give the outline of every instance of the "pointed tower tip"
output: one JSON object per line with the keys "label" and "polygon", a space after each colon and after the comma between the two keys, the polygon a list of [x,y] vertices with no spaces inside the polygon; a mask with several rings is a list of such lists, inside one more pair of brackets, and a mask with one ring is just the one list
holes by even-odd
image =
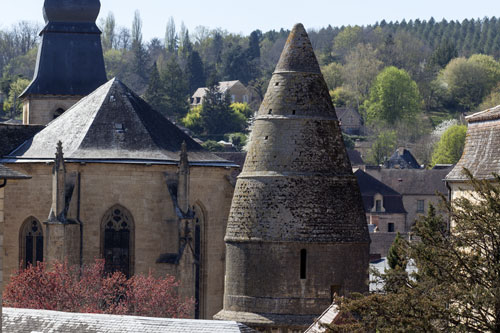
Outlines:
{"label": "pointed tower tip", "polygon": [[289,71],[300,72],[321,73],[320,68],[308,35],[304,27],[301,23],[296,23],[290,33],[277,66],[274,72],[287,72]]}

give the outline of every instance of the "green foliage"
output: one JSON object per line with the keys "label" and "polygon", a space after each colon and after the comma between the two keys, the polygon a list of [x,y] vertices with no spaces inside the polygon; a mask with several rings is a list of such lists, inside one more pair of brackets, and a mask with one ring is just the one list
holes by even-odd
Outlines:
{"label": "green foliage", "polygon": [[363,42],[363,29],[359,26],[348,26],[341,31],[335,38],[333,42],[333,46],[335,51],[342,55],[346,54],[354,47]]}
{"label": "green foliage", "polygon": [[191,108],[188,113],[185,117],[181,119],[181,123],[196,134],[202,134],[203,130],[203,124],[201,116],[202,109],[202,105],[198,105],[198,106]]}
{"label": "green foliage", "polygon": [[387,67],[376,77],[375,81],[370,90],[370,99],[365,102],[365,106],[370,124],[380,121],[392,125],[400,121],[410,122],[414,120],[420,111],[420,104],[421,100],[416,83],[410,77],[406,71],[392,67]]}
{"label": "green foliage", "polygon": [[489,94],[491,90],[500,80],[499,73],[500,66],[495,60],[490,57],[481,55],[475,55],[468,59],[464,58],[456,58],[451,61],[440,74],[438,80],[445,86],[450,98],[457,106],[462,111],[468,111],[475,110],[485,96]]}
{"label": "green foliage", "polygon": [[236,103],[232,103],[230,106],[233,111],[233,112],[238,113],[242,115],[247,119],[251,118],[254,114],[254,112],[247,103],[243,103],[235,102]]}
{"label": "green foliage", "polygon": [[164,91],[164,109],[166,114],[178,118],[185,116],[189,109],[189,100],[188,83],[175,57],[171,57],[167,62],[165,69],[160,73]]}
{"label": "green foliage", "polygon": [[461,156],[464,148],[467,128],[467,126],[463,125],[453,125],[448,128],[443,134],[440,139],[435,148],[432,155],[432,165],[439,164],[453,164],[457,163]]}
{"label": "green foliage", "polygon": [[342,134],[343,140],[345,145],[347,149],[354,149],[355,147],[355,143],[351,135],[350,135],[343,133]]}
{"label": "green foliage", "polygon": [[187,60],[186,73],[189,89],[190,94],[192,94],[199,88],[204,87],[206,83],[206,79],[202,59],[197,51],[192,51],[188,56]]}
{"label": "green foliage", "polygon": [[[348,298],[339,299],[341,311],[349,313],[357,319],[356,328],[366,332],[498,332],[500,325],[500,317],[496,314],[500,313],[500,262],[499,258],[500,248],[500,190],[498,186],[500,178],[497,174],[493,182],[475,179],[465,170],[470,180],[466,186],[471,189],[468,196],[463,196],[450,203],[444,198],[443,208],[453,224],[451,233],[448,226],[448,219],[437,213],[434,207],[430,207],[428,214],[417,221],[413,231],[419,241],[410,242],[408,246],[408,257],[418,269],[412,275],[403,272],[396,276],[390,272],[379,275],[380,282],[384,283],[391,279],[400,281],[396,288],[392,289],[385,288],[381,293],[375,293]],[[342,328],[342,324],[334,329]]]}
{"label": "green foliage", "polygon": [[321,71],[322,73],[329,89],[332,90],[336,88],[341,86],[343,83],[342,72],[343,74],[343,67],[342,65],[338,63],[333,62],[323,67],[322,66]]}
{"label": "green foliage", "polygon": [[3,108],[5,113],[10,115],[11,118],[16,118],[22,111],[22,104],[18,97],[27,87],[31,81],[23,78],[19,78],[11,83],[9,89],[9,93],[8,97],[4,102]]}
{"label": "green foliage", "polygon": [[233,110],[230,105],[230,96],[226,93],[221,92],[217,84],[208,88],[204,98],[203,99],[201,117],[205,134],[215,137],[220,138],[227,133],[236,132],[240,132],[245,129],[247,120],[245,116],[237,111]]}
{"label": "green foliage", "polygon": [[164,112],[164,103],[163,98],[165,93],[163,85],[157,66],[156,62],[152,65],[148,88],[145,93],[144,98],[156,111]]}
{"label": "green foliage", "polygon": [[373,165],[381,165],[387,158],[395,150],[397,141],[396,132],[392,130],[386,130],[379,133],[372,145],[367,161]]}
{"label": "green foliage", "polygon": [[206,140],[202,145],[204,148],[212,152],[219,152],[224,151],[224,146],[213,140]]}
{"label": "green foliage", "polygon": [[390,269],[406,269],[407,263],[407,259],[406,248],[407,244],[405,240],[402,239],[400,233],[398,232],[388,252],[387,259]]}
{"label": "green foliage", "polygon": [[244,133],[238,132],[239,133],[234,133],[226,134],[224,137],[225,140],[231,142],[233,145],[237,150],[241,151],[243,148],[247,143],[248,136]]}
{"label": "green foliage", "polygon": [[340,87],[339,87],[334,90],[330,90],[330,96],[335,107],[353,107],[357,105],[356,93],[351,91],[346,87],[342,86]]}
{"label": "green foliage", "polygon": [[433,53],[431,58],[431,62],[439,67],[443,68],[454,58],[458,57],[458,52],[454,43],[450,39],[446,39],[446,40],[439,44]]}
{"label": "green foliage", "polygon": [[500,105],[500,84],[499,84],[494,88],[493,88],[489,95],[484,98],[482,102],[477,109],[478,111],[482,111]]}

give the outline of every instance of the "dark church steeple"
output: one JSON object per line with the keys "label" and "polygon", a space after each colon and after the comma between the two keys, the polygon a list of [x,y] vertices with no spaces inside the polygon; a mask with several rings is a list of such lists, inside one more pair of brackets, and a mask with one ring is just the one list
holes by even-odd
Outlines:
{"label": "dark church steeple", "polygon": [[23,119],[24,123],[33,124],[45,124],[85,96],[107,81],[100,36],[101,32],[95,24],[100,8],[100,0],[44,0],[43,13],[46,24],[40,35],[42,39],[39,50],[34,77],[30,85],[20,96],[24,101]]}

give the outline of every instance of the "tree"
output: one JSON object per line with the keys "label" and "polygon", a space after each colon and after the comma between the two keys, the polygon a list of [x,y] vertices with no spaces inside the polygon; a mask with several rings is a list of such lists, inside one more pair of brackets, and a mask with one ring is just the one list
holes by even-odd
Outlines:
{"label": "tree", "polygon": [[373,123],[380,121],[393,125],[399,121],[412,122],[420,111],[420,104],[421,100],[417,86],[405,70],[401,70],[394,67],[387,67],[377,76],[370,90],[370,99],[365,102],[365,106],[367,113],[369,122]]}
{"label": "tree", "polygon": [[165,91],[163,85],[157,66],[156,61],[152,67],[148,87],[144,95],[144,98],[154,109],[163,113],[165,112],[164,107],[164,101]]}
{"label": "tree", "polygon": [[458,52],[454,43],[449,39],[445,39],[434,51],[431,58],[431,62],[436,65],[443,68],[454,58],[458,57]]}
{"label": "tree", "polygon": [[178,45],[178,37],[176,33],[176,28],[175,23],[173,17],[170,17],[167,23],[166,29],[165,40],[165,46],[168,52],[173,53],[177,51]]}
{"label": "tree", "polygon": [[203,124],[201,116],[202,109],[202,105],[197,105],[199,106],[192,107],[188,112],[185,117],[181,119],[181,123],[196,134],[202,134],[203,130]]}
{"label": "tree", "polygon": [[193,51],[188,55],[186,69],[186,74],[188,82],[189,89],[189,93],[192,94],[199,88],[204,87],[206,83],[206,78],[205,76],[203,63],[201,57],[197,51]]}
{"label": "tree", "polygon": [[479,104],[478,111],[480,111],[485,110],[500,105],[500,84],[499,84],[494,88],[493,88],[489,95],[485,97],[480,105]]}
{"label": "tree", "polygon": [[377,52],[369,45],[359,44],[346,56],[346,63],[343,67],[343,75],[344,85],[351,91],[356,93],[357,107],[359,107],[368,96],[369,91],[373,81],[379,72],[382,64],[382,62],[377,59]]}
{"label": "tree", "polygon": [[397,142],[396,137],[396,131],[382,131],[376,138],[372,145],[368,158],[369,162],[375,165],[381,165],[394,150]]}
{"label": "tree", "polygon": [[116,23],[115,18],[112,12],[109,12],[108,15],[104,21],[103,28],[102,39],[102,43],[104,51],[108,50],[115,47],[116,32],[115,31]]}
{"label": "tree", "polygon": [[36,266],[29,265],[26,269],[17,271],[11,278],[10,282],[5,288],[3,296],[4,305],[19,308],[41,309],[72,312],[97,313],[159,317],[188,317],[192,310],[193,300],[180,297],[177,292],[180,283],[171,276],[156,278],[151,271],[148,275],[136,275],[128,279],[121,271],[106,275],[104,260],[97,260],[92,264],[81,267],[75,266],[71,267],[66,263],[55,262],[50,269],[45,262],[38,262]]}
{"label": "tree", "polygon": [[390,269],[395,269],[399,268],[402,269],[406,269],[407,263],[406,259],[406,254],[403,247],[407,244],[401,238],[400,232],[398,232],[388,252],[387,259]]}
{"label": "tree", "polygon": [[493,59],[489,59],[482,57],[471,57],[470,59],[462,58],[456,58],[450,61],[449,63],[439,75],[438,80],[446,87],[451,99],[457,106],[459,110],[465,112],[474,110],[495,85],[498,81],[498,64]]}
{"label": "tree", "polygon": [[225,133],[240,132],[246,127],[246,119],[244,115],[233,111],[233,110],[230,106],[230,98],[229,94],[225,93],[220,90],[218,85],[212,85],[208,87],[202,103],[202,110],[201,117],[204,129],[206,134],[218,139],[223,137]]}
{"label": "tree", "polygon": [[333,42],[333,47],[336,52],[341,56],[345,55],[354,47],[363,42],[363,29],[359,26],[348,26],[343,29],[335,38]]}
{"label": "tree", "polygon": [[[473,178],[471,174],[464,170],[470,180],[466,185],[470,188],[469,195],[460,197],[450,202],[443,197],[444,203],[443,208],[453,223],[451,232],[446,218],[436,212],[435,207],[430,207],[428,215],[417,221],[413,231],[420,241],[408,243],[408,258],[418,268],[414,273],[399,276],[401,282],[398,289],[338,300],[341,304],[341,309],[358,319],[357,328],[364,331],[391,332],[500,332],[500,257],[500,226],[498,222],[500,215],[500,191],[498,184],[500,177],[495,174],[493,181],[479,180]],[[380,278],[385,282],[388,274],[382,274]],[[337,326],[335,332],[343,328]]]}
{"label": "tree", "polygon": [[164,109],[166,114],[177,118],[185,116],[189,109],[189,97],[188,84],[184,74],[181,69],[176,60],[175,57],[171,57],[167,62],[165,69],[161,73],[161,79],[163,83],[165,95],[164,98]]}
{"label": "tree", "polygon": [[8,97],[3,106],[5,113],[10,115],[10,118],[15,119],[22,111],[22,104],[18,97],[27,87],[31,81],[23,78],[19,78],[10,84],[9,92]]}
{"label": "tree", "polygon": [[262,33],[260,30],[256,30],[251,33],[249,37],[249,41],[248,56],[252,59],[260,58],[260,40],[262,37]]}
{"label": "tree", "polygon": [[432,165],[439,164],[453,164],[457,163],[461,156],[465,145],[465,141],[467,126],[463,125],[453,125],[448,128],[443,134],[437,144],[432,155]]}
{"label": "tree", "polygon": [[343,67],[341,64],[334,62],[322,67],[321,70],[322,73],[329,89],[333,90],[338,87],[340,87],[343,83],[343,76],[342,78],[343,71]]}
{"label": "tree", "polygon": [[132,35],[131,33],[132,39],[132,44],[142,44],[142,37],[143,39],[142,32],[142,19],[141,19],[139,10],[134,11],[134,16],[132,24]]}

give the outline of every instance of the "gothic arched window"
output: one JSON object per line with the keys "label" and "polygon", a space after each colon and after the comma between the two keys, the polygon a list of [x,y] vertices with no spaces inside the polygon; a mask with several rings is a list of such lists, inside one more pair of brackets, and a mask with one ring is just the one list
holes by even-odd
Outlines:
{"label": "gothic arched window", "polygon": [[36,266],[38,262],[43,262],[43,233],[42,226],[38,220],[33,217],[29,217],[23,224],[20,231],[20,259],[24,268],[31,264],[32,265]]}
{"label": "gothic arched window", "polygon": [[102,234],[102,255],[105,260],[105,271],[109,273],[119,271],[123,273],[128,277],[132,276],[133,253],[133,220],[130,213],[124,207],[117,205],[107,211],[103,218],[101,234]]}

